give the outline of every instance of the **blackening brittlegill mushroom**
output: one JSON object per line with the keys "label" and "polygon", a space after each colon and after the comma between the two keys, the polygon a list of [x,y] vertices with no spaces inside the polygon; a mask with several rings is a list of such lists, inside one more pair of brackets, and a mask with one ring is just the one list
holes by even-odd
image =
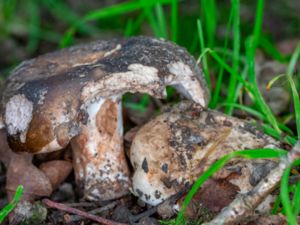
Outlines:
{"label": "blackening brittlegill mushroom", "polygon": [[[268,147],[271,148],[278,147],[278,143],[272,138],[264,134],[248,122],[242,120],[227,116],[219,112],[207,109],[203,109],[200,105],[190,102],[183,102],[150,121],[139,130],[133,140],[130,151],[130,160],[134,169],[134,174],[132,180],[132,192],[142,200],[152,205],[156,205],[160,203],[176,193],[187,185],[191,185],[213,162],[225,155],[234,151],[239,150]],[[277,165],[277,161],[264,159],[258,160],[248,160],[237,158],[232,161],[217,173],[213,175],[212,180],[203,186],[202,190],[202,204],[214,212],[219,211],[225,206],[232,201],[235,195],[239,192],[245,193],[249,191],[273,168]]]}
{"label": "blackening brittlegill mushroom", "polygon": [[84,196],[90,200],[106,200],[119,197],[127,193],[130,183],[128,167],[123,150],[123,131],[121,97],[126,92],[138,92],[147,93],[155,97],[161,98],[165,96],[165,87],[169,85],[173,86],[182,94],[204,107],[208,104],[208,94],[202,74],[193,57],[184,49],[168,41],[146,37],[136,37],[128,39],[116,39],[108,41],[100,41],[73,47],[44,55],[24,62],[15,69],[8,78],[3,93],[1,103],[4,124],[6,128],[9,145],[15,152],[28,152],[34,154],[50,152],[65,148],[70,142],[73,149],[73,162],[77,184],[83,189]]}

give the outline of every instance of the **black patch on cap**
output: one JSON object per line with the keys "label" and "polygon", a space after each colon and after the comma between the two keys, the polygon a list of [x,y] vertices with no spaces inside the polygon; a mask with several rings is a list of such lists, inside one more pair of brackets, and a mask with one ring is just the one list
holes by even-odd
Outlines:
{"label": "black patch on cap", "polygon": [[148,173],[149,170],[147,160],[145,157],[142,163],[142,168],[146,174],[147,173]]}
{"label": "black patch on cap", "polygon": [[168,164],[164,163],[161,168],[163,172],[167,173],[168,171]]}
{"label": "black patch on cap", "polygon": [[136,192],[140,198],[141,197],[143,196],[143,192],[139,189],[137,187]]}
{"label": "black patch on cap", "polygon": [[161,192],[157,190],[155,192],[155,198],[158,199],[161,197]]}

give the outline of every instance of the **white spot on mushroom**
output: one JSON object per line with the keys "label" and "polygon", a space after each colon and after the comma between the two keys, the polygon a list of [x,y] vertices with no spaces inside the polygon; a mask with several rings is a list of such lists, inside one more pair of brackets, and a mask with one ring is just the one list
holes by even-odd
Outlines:
{"label": "white spot on mushroom", "polygon": [[28,127],[29,124],[32,118],[33,104],[33,103],[26,98],[24,94],[19,94],[14,96],[8,101],[6,105],[5,116],[5,121],[7,128],[7,130],[10,135],[14,135],[18,133],[18,132],[22,133],[27,131]]}
{"label": "white spot on mushroom", "polygon": [[179,62],[175,62],[168,65],[167,66],[170,72],[171,73],[176,75],[177,76],[192,76],[193,73],[192,72],[189,66],[180,61]]}
{"label": "white spot on mushroom", "polygon": [[95,189],[92,190],[91,194],[94,196],[99,196],[100,194],[99,190],[95,188]]}
{"label": "white spot on mushroom", "polygon": [[45,97],[48,91],[45,89],[43,90],[42,91],[39,97],[39,100],[37,104],[41,105],[44,104]]}
{"label": "white spot on mushroom", "polygon": [[104,57],[106,57],[121,49],[121,45],[119,44],[116,46],[117,47],[109,51],[104,54]]}
{"label": "white spot on mushroom", "polygon": [[157,80],[157,74],[158,70],[156,68],[142,65],[143,64],[132,64],[128,66],[128,69],[135,73],[136,74],[140,76],[143,75],[145,75],[144,79],[143,79],[145,83],[145,81],[152,82]]}

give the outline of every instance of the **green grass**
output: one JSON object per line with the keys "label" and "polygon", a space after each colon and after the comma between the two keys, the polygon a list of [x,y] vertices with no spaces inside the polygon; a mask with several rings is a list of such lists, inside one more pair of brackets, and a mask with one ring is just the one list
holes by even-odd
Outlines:
{"label": "green grass", "polygon": [[15,208],[17,204],[20,200],[22,196],[23,192],[23,186],[19,185],[16,190],[16,192],[12,201],[5,206],[5,207],[0,210],[0,223],[6,218],[11,211]]}
{"label": "green grass", "polygon": [[[239,0],[234,0],[232,1],[233,21],[233,28],[232,26],[233,34],[233,47],[232,62],[232,66],[233,70],[238,71],[239,71],[239,67],[240,47],[241,43],[240,36],[240,12],[239,8],[240,8],[239,4]],[[234,99],[236,95],[236,91],[238,91],[238,88],[236,87],[237,77],[233,73],[230,77],[229,82],[228,93],[226,101],[228,104],[225,111],[228,115],[232,114],[233,109],[230,103],[234,103]]]}
{"label": "green grass", "polygon": [[[1,0],[0,5],[2,15],[0,19],[0,39],[18,36],[20,31],[25,32],[26,40],[26,50],[33,56],[39,53],[39,47],[43,44],[51,44],[62,48],[78,42],[82,39],[97,38],[103,33],[113,32],[117,35],[126,37],[143,34],[145,30],[155,36],[169,39],[188,49],[200,62],[211,94],[210,108],[222,110],[229,115],[234,115],[237,110],[242,110],[259,121],[266,133],[291,145],[295,144],[300,138],[300,102],[299,98],[300,74],[296,69],[296,65],[299,61],[300,49],[300,43],[292,55],[282,55],[278,50],[272,36],[262,26],[264,20],[265,0],[252,1],[256,9],[251,12],[254,19],[251,23],[242,19],[241,0],[232,0],[229,7],[218,3],[214,0],[194,0],[198,7],[194,12],[184,12],[183,7],[187,2],[176,0],[133,0],[90,10],[81,14],[70,8],[64,0],[44,0],[39,4],[34,0],[22,1],[17,4],[17,0]],[[272,88],[273,84],[280,79],[284,79],[289,87],[293,111],[279,116],[274,114],[266,102],[260,91],[257,79],[255,58],[258,47],[263,50],[268,57],[272,60],[288,64],[286,74],[274,74],[274,78],[266,88]],[[286,215],[290,224],[295,224],[295,217],[300,213],[300,184],[289,185],[289,180],[291,167],[285,172],[281,185],[281,191],[272,213],[282,213]],[[218,161],[196,181],[191,191],[187,197],[177,219],[177,223],[183,219],[183,211],[195,192],[203,183],[210,176],[230,159],[235,156],[246,156],[251,158],[262,157],[276,157],[271,150],[261,150],[257,151],[234,153],[224,157]],[[124,96],[123,100],[125,106],[141,112],[145,111],[150,101],[150,97],[144,94],[139,102],[132,102],[128,96]],[[62,29],[43,18],[44,10],[59,23]],[[174,89],[168,86],[167,91],[168,96],[167,102],[173,101]],[[286,123],[286,118],[295,121],[295,128]],[[246,104],[242,101],[247,95],[252,102]],[[225,35],[221,36],[217,33],[221,28],[225,30]],[[15,59],[8,67],[10,68],[19,60]],[[169,224],[173,224],[176,222],[171,220]],[[167,220],[163,223],[168,224]]]}
{"label": "green grass", "polygon": [[[299,188],[300,182],[298,182],[297,187],[297,191],[294,190],[294,197],[292,202],[290,199],[290,192],[293,188],[293,186],[289,185],[289,176],[291,171],[292,165],[285,170],[285,171],[281,180],[280,189],[280,199],[283,206],[283,211],[287,217],[288,221],[290,225],[297,225],[297,216],[299,212],[299,206],[297,205],[300,200],[299,199]],[[300,160],[298,160],[293,163],[293,166],[299,166],[300,164]]]}

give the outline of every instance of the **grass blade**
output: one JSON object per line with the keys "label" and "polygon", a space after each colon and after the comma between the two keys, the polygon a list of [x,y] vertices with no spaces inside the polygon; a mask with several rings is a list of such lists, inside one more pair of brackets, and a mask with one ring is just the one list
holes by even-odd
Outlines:
{"label": "grass blade", "polygon": [[214,45],[214,40],[216,35],[217,17],[217,9],[216,5],[215,0],[202,0],[200,1],[201,9],[203,17],[202,21],[204,22],[207,36],[208,44],[209,47],[213,47]]}
{"label": "grass blade", "polygon": [[256,11],[255,20],[254,28],[253,32],[254,44],[254,53],[256,49],[260,39],[260,34],[261,34],[263,18],[264,6],[264,0],[258,0]]}
{"label": "grass blade", "polygon": [[75,30],[74,28],[70,28],[64,35],[62,39],[60,41],[59,46],[60,48],[64,48],[71,44],[72,43],[73,43],[74,38]]}
{"label": "grass blade", "polygon": [[[225,67],[221,66],[217,79],[215,90],[214,89],[212,99],[209,105],[209,107],[213,109],[217,107],[216,106],[218,102],[222,85],[223,80],[224,68]],[[228,50],[227,52],[227,50],[229,39],[230,34],[229,36],[232,21],[233,17],[233,8],[231,8],[230,13],[229,19],[227,25],[225,39],[224,44],[224,48],[225,50],[223,54],[223,61],[226,61],[227,57]]]}
{"label": "grass blade", "polygon": [[270,90],[272,86],[273,86],[275,82],[282,78],[286,76],[286,74],[281,74],[274,77],[274,78],[269,81],[266,87],[267,90]]}
{"label": "grass blade", "polygon": [[293,79],[293,74],[295,70],[296,65],[300,54],[300,42],[293,54],[288,67],[287,72],[287,76],[291,87],[293,100],[295,113],[296,122],[297,134],[298,139],[300,139],[300,103],[298,91]]}
{"label": "grass blade", "polygon": [[237,71],[236,71],[231,67],[220,57],[218,53],[210,49],[208,49],[208,51],[213,58],[226,70],[231,74],[235,74],[233,75],[236,76],[237,80],[242,83],[245,88],[249,90],[252,90],[252,86],[248,83],[239,75]]}
{"label": "grass blade", "polygon": [[274,128],[280,135],[281,131],[278,125],[276,118],[271,110],[264,100],[261,94],[257,84],[256,82],[255,67],[255,51],[256,47],[255,38],[252,36],[246,40],[246,53],[248,65],[248,70],[249,80],[253,89],[252,90],[252,94],[254,95],[256,104],[258,105],[260,109],[264,114],[267,120]]}
{"label": "grass blade", "polygon": [[4,220],[11,211],[15,208],[17,204],[20,200],[22,196],[23,192],[23,186],[21,185],[20,184],[17,188],[16,192],[12,201],[8,204],[2,209],[0,211],[0,223]]}
{"label": "grass blade", "polygon": [[158,3],[163,5],[164,4],[169,4],[173,1],[171,0],[150,0],[146,1],[138,1],[140,2],[133,1],[125,2],[117,4],[100,9],[93,11],[90,12],[85,15],[83,20],[86,22],[97,20],[109,17],[116,16],[132,12],[137,10],[142,9],[149,7],[153,7],[154,5]]}
{"label": "grass blade", "polygon": [[[200,19],[198,19],[197,22],[198,37],[199,37],[200,46],[201,54],[205,49],[205,43],[203,33],[203,31]],[[211,93],[212,90],[210,77],[206,55],[203,55],[203,68],[204,72],[208,87]]]}
{"label": "grass blade", "polygon": [[289,75],[287,75],[292,91],[293,100],[294,104],[295,114],[296,121],[297,135],[298,139],[300,139],[300,104],[299,95],[297,91],[296,86],[291,76]]}
{"label": "grass blade", "polygon": [[272,42],[265,37],[261,36],[259,40],[259,45],[266,53],[272,57],[272,59],[276,60],[283,63],[287,61],[287,57],[283,56],[277,49]]}
{"label": "grass blade", "polygon": [[289,197],[289,192],[288,187],[289,187],[288,183],[290,171],[291,171],[291,167],[290,167],[285,170],[281,180],[280,189],[280,196],[282,204],[284,208],[284,211],[287,217],[288,221],[290,225],[297,225],[297,222],[295,214],[293,212],[291,204]]}
{"label": "grass blade", "polygon": [[171,39],[173,42],[177,42],[178,24],[178,15],[177,17],[178,11],[178,2],[177,0],[173,0],[171,4]]}
{"label": "grass blade", "polygon": [[291,76],[294,74],[296,66],[300,53],[300,43],[299,43],[296,49],[293,54],[288,67],[287,74]]}
{"label": "grass blade", "polygon": [[[239,8],[240,8],[239,0],[234,0],[232,1],[233,19],[233,36],[234,34],[233,41],[233,58],[232,56],[233,68],[236,72],[237,71],[239,70],[239,66],[240,48],[240,12]],[[236,87],[237,79],[234,74],[231,74],[229,82],[228,95],[226,101],[226,103],[234,103],[235,98],[236,94],[236,91],[238,91],[238,88]],[[230,115],[231,115],[233,110],[232,105],[228,104],[224,112]]]}
{"label": "grass blade", "polygon": [[[82,19],[76,21],[70,29],[65,33],[63,38],[62,39],[61,43],[64,43],[65,46],[70,44],[67,42],[73,39],[71,38],[70,37],[70,33],[74,35],[77,29],[83,26],[87,23],[91,21],[104,19],[109,17],[118,16],[138,10],[141,10],[153,7],[154,5],[158,3],[162,5],[169,4],[174,0],[151,0],[145,1],[139,0],[141,1],[134,1],[124,2],[103,8],[88,12],[86,15],[84,15]],[[70,30],[74,30],[71,33]]]}
{"label": "grass blade", "polygon": [[294,215],[298,215],[300,211],[300,182],[298,182],[296,186],[293,199],[292,204],[292,208]]}
{"label": "grass blade", "polygon": [[264,120],[265,117],[264,116],[262,113],[248,106],[243,105],[236,103],[223,103],[225,104],[221,104],[221,106],[225,106],[229,104],[230,104],[232,108],[236,108],[244,111],[256,117],[261,120]]}
{"label": "grass blade", "polygon": [[168,33],[167,29],[166,20],[163,9],[161,5],[162,4],[157,3],[155,6],[155,10],[157,19],[157,25],[159,32],[160,35],[158,36],[166,39],[168,38]]}

